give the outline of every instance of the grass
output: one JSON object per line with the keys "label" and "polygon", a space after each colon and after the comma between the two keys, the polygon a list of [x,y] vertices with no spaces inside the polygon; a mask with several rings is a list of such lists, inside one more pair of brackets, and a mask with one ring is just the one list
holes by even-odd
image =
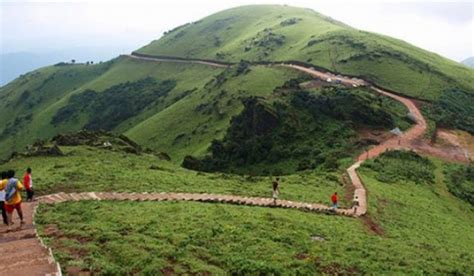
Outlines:
{"label": "grass", "polygon": [[[368,229],[366,220],[307,213],[301,211],[227,205],[179,202],[180,203],[90,202],[63,203],[53,206],[41,206],[37,219],[40,231],[66,271],[72,267],[107,274],[158,274],[166,272],[186,273],[288,274],[320,274],[460,274],[471,275],[474,271],[474,238],[471,234],[474,230],[474,215],[472,207],[449,193],[444,182],[443,171],[445,163],[431,158],[434,167],[435,180],[433,184],[417,184],[411,181],[399,181],[395,183],[384,183],[376,179],[377,172],[364,166],[360,170],[363,180],[369,192],[369,206],[370,218],[381,230],[378,235]],[[324,238],[324,241],[312,240],[312,237]]]}

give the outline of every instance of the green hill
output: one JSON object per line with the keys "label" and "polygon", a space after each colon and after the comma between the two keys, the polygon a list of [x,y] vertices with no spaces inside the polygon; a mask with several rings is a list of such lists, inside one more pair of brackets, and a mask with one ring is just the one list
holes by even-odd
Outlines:
{"label": "green hill", "polygon": [[396,39],[381,35],[358,30],[320,14],[312,10],[286,6],[263,5],[259,6],[245,6],[222,11],[195,22],[178,27],[168,32],[161,38],[136,51],[143,54],[210,59],[235,62],[240,60],[259,61],[285,61],[294,60],[316,65],[335,72],[363,77],[391,90],[417,98],[431,100],[437,99],[447,87],[457,86],[472,91],[474,86],[474,71],[459,64]]}

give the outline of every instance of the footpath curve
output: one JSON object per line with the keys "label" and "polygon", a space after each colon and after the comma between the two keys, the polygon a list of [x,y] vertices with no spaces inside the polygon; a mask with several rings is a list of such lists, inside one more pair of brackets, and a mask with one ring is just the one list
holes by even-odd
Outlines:
{"label": "footpath curve", "polygon": [[[365,160],[376,157],[387,150],[402,149],[415,149],[413,145],[423,134],[426,130],[427,124],[421,113],[412,100],[395,94],[369,84],[365,80],[338,75],[298,64],[286,63],[259,63],[271,66],[280,66],[295,69],[323,80],[330,78],[345,85],[352,86],[366,85],[377,93],[399,101],[407,107],[415,121],[415,125],[400,136],[389,139],[374,147],[357,157],[357,161],[346,170],[354,188],[354,196],[358,197],[360,206],[356,209],[342,209],[334,210],[328,206],[320,204],[279,200],[275,202],[270,198],[262,198],[227,195],[188,193],[126,193],[104,192],[66,193],[59,193],[38,197],[34,203],[24,203],[23,208],[26,223],[10,232],[0,229],[0,247],[5,256],[0,265],[1,274],[10,275],[62,275],[60,265],[54,259],[51,249],[46,247],[37,233],[34,221],[37,205],[42,204],[52,204],[70,201],[95,200],[144,201],[194,201],[220,203],[279,208],[290,208],[307,211],[354,217],[365,215],[367,211],[367,194],[362,182],[356,171]],[[155,57],[133,53],[125,56],[135,59],[156,62],[194,63],[214,67],[223,68],[233,65],[230,63],[225,63],[217,61],[196,59],[189,59],[174,57]]]}

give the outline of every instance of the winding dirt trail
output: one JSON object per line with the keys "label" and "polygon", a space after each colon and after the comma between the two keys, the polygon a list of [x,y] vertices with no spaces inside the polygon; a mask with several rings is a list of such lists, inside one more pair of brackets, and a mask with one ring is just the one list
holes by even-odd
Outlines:
{"label": "winding dirt trail", "polygon": [[[38,204],[52,204],[69,201],[94,200],[162,201],[192,201],[233,204],[278,208],[290,208],[307,211],[355,217],[365,215],[367,211],[367,200],[366,191],[361,180],[356,171],[365,160],[375,157],[388,150],[399,149],[416,149],[416,141],[421,138],[427,127],[426,122],[421,113],[412,100],[408,99],[373,86],[368,86],[376,92],[399,101],[406,106],[416,121],[415,125],[399,137],[391,138],[372,148],[358,157],[356,162],[346,170],[354,187],[354,196],[358,197],[360,206],[356,210],[350,209],[343,209],[333,210],[328,206],[320,204],[279,200],[275,204],[271,198],[261,198],[226,195],[186,193],[103,193],[99,192],[77,193],[60,193],[39,197],[35,203],[24,203],[23,207],[26,220],[26,224],[22,226],[16,221],[17,228],[11,232],[6,232],[5,227],[0,229],[0,249],[4,257],[0,263],[0,275],[62,275],[59,264],[54,260],[51,250],[45,246],[37,234],[34,222],[34,215]],[[346,85],[369,85],[365,80],[337,75],[294,64],[274,64],[271,66],[281,66],[291,68],[306,73],[323,80],[331,79]],[[132,55],[125,56],[135,59],[156,62],[166,62],[193,63],[222,68],[230,65],[206,60],[187,60],[180,58],[157,58]]]}

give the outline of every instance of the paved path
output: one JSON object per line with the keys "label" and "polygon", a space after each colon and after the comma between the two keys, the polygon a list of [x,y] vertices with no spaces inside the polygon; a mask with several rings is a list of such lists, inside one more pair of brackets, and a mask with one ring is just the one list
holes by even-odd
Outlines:
{"label": "paved path", "polygon": [[[357,217],[367,214],[367,202],[366,191],[361,180],[356,171],[363,161],[377,156],[386,151],[400,148],[413,149],[415,141],[426,131],[426,122],[418,109],[411,100],[378,88],[371,86],[369,87],[375,91],[398,101],[405,105],[416,120],[416,125],[399,137],[392,138],[372,148],[358,157],[356,162],[346,170],[354,187],[354,195],[359,198],[360,205],[355,212],[353,209],[339,209],[335,211],[329,207],[321,204],[279,200],[275,203],[271,198],[260,198],[229,195],[186,193],[118,193],[112,192],[60,193],[48,195],[37,198],[37,203],[23,203],[26,224],[21,226],[17,219],[16,223],[17,227],[11,232],[5,232],[6,227],[0,228],[0,243],[2,254],[2,262],[0,262],[0,275],[61,275],[61,270],[59,265],[52,256],[51,249],[45,247],[36,232],[34,221],[35,210],[38,204],[52,204],[69,201],[94,200],[161,201],[193,201],[219,203],[278,208],[291,208],[306,211]],[[292,68],[307,73],[324,80],[328,78],[346,85],[369,85],[364,80],[337,75],[294,64],[280,64],[275,66],[282,66]],[[157,62],[196,63],[216,67],[227,67],[227,65],[197,59],[191,60],[145,57],[127,55],[131,58]]]}

